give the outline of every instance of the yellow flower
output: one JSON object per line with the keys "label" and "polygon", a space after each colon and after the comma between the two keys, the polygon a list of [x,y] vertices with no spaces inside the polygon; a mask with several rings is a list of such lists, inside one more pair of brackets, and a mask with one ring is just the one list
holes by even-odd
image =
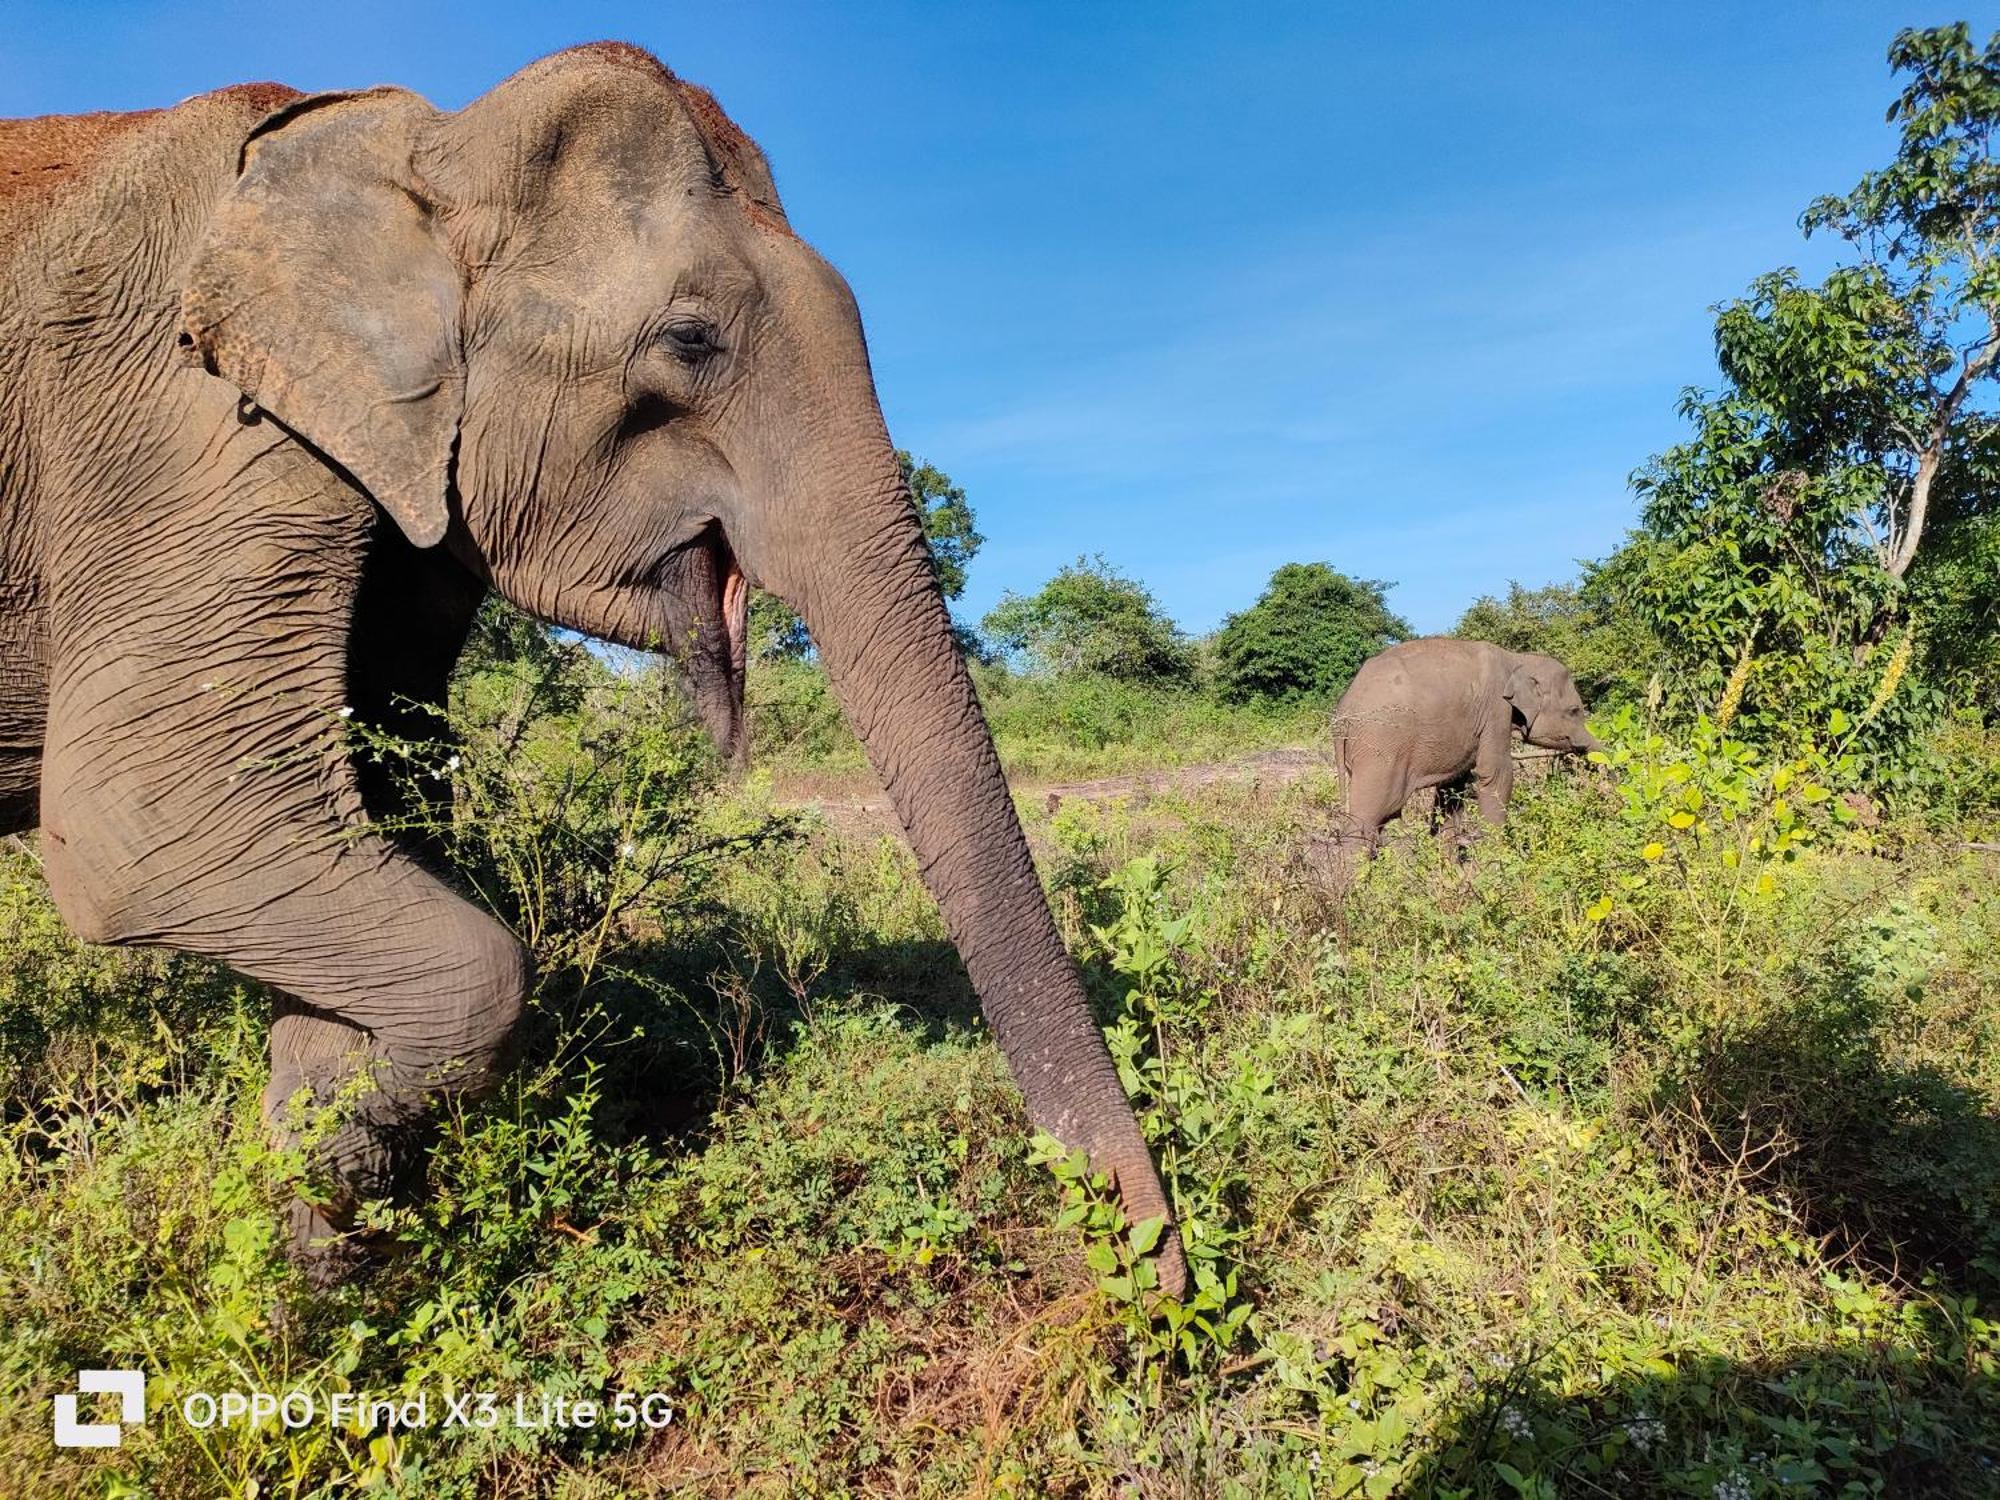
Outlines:
{"label": "yellow flower", "polygon": [[1726,729],[1738,712],[1751,671],[1754,658],[1747,640],[1738,660],[1727,681],[1715,715],[1717,729]]}
{"label": "yellow flower", "polygon": [[1871,698],[1861,717],[1861,722],[1866,723],[1873,719],[1889,702],[1907,671],[1913,655],[1916,622],[1914,616],[1907,625]]}

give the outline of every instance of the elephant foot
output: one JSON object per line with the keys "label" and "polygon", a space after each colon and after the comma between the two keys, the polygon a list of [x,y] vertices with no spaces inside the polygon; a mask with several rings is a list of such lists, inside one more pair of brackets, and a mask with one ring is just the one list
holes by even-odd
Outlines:
{"label": "elephant foot", "polygon": [[1354,885],[1360,864],[1369,856],[1366,845],[1349,835],[1313,835],[1306,840],[1300,861],[1309,883],[1328,897],[1343,898]]}
{"label": "elephant foot", "polygon": [[301,1197],[294,1197],[286,1207],[287,1253],[310,1289],[323,1292],[353,1279],[380,1258],[366,1236],[355,1233],[349,1219],[326,1206],[314,1204]]}
{"label": "elephant foot", "polygon": [[415,1131],[422,1101],[387,1088],[389,1066],[365,1032],[281,997],[274,1019],[272,1077],[261,1099],[267,1131],[278,1150],[303,1153],[315,1201],[296,1196],[285,1208],[289,1255],[317,1290],[348,1280],[380,1257],[381,1243],[356,1227],[358,1205],[371,1199],[391,1196],[423,1159]]}
{"label": "elephant foot", "polygon": [[279,1150],[305,1150],[311,1195],[300,1192],[284,1209],[288,1256],[314,1290],[325,1290],[358,1275],[385,1258],[386,1242],[357,1223],[361,1203],[395,1195],[423,1162],[413,1123],[397,1116],[383,1095],[363,1099],[360,1115],[342,1121],[324,1140],[312,1139],[325,1122],[297,1109],[290,1100],[277,1107],[269,1090],[265,1099],[268,1129]]}
{"label": "elephant foot", "polygon": [[353,1125],[336,1136],[319,1155],[313,1197],[297,1193],[284,1208],[287,1255],[313,1289],[320,1292],[362,1275],[394,1257],[394,1241],[360,1223],[359,1207],[366,1201],[394,1196],[406,1189],[424,1157],[415,1147],[409,1125],[387,1130]]}

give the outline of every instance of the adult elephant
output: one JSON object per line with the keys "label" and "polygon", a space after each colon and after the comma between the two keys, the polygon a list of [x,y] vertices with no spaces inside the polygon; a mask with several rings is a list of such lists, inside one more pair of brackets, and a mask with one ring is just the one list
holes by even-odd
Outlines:
{"label": "adult elephant", "polygon": [[[367,790],[327,725],[336,711],[383,719],[402,698],[436,702],[488,586],[542,619],[615,642],[672,649],[686,666],[701,717],[726,752],[741,753],[747,587],[765,587],[799,610],[898,814],[1036,1124],[1089,1153],[1140,1219],[1168,1212],[1161,1184],[1044,899],[877,404],[857,306],[842,277],[790,230],[763,156],[711,99],[639,49],[602,43],[545,58],[453,114],[397,88],[304,96],[269,84],[223,90],[159,112],[6,122],[0,141],[0,829],[38,825],[55,903],[82,937],[203,953],[277,989],[267,1114],[308,1083],[319,1096],[364,1062],[382,1084],[328,1150],[346,1204],[385,1182],[394,1139],[440,1089],[490,1081],[532,978],[515,939],[368,825]],[[330,1221],[298,1207],[294,1237],[324,1235]],[[1178,1246],[1162,1278],[1180,1286]]]}
{"label": "adult elephant", "polygon": [[1503,824],[1513,779],[1511,744],[1516,730],[1530,744],[1561,753],[1585,753],[1600,746],[1585,724],[1586,712],[1570,671],[1552,656],[1511,652],[1487,642],[1432,636],[1395,645],[1365,661],[1334,710],[1334,736],[1342,786],[1345,837],[1359,840],[1373,856],[1385,823],[1399,816],[1411,793],[1434,787],[1455,836],[1463,832],[1463,808],[1469,795],[1487,824]]}

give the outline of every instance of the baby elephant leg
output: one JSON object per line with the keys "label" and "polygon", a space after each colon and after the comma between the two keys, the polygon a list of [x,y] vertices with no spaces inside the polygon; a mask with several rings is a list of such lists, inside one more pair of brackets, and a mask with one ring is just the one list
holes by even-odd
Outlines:
{"label": "baby elephant leg", "polygon": [[1343,791],[1340,840],[1345,844],[1358,845],[1371,860],[1377,856],[1384,826],[1400,815],[1408,794],[1407,778],[1390,757],[1356,757],[1352,762]]}
{"label": "baby elephant leg", "polygon": [[1470,773],[1438,786],[1432,824],[1433,833],[1445,837],[1461,859],[1465,857],[1472,841],[1478,833],[1467,813],[1467,805],[1475,791],[1475,779]]}
{"label": "baby elephant leg", "polygon": [[1513,782],[1513,768],[1511,756],[1501,758],[1497,769],[1489,771],[1483,767],[1474,780],[1474,791],[1481,820],[1495,829],[1504,825]]}

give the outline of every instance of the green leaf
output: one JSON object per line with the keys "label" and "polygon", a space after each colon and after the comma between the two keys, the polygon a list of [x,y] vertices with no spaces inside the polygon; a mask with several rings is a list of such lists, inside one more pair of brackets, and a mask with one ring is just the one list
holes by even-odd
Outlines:
{"label": "green leaf", "polygon": [[1164,1215],[1156,1215],[1140,1221],[1131,1227],[1128,1238],[1131,1249],[1137,1255],[1148,1255],[1159,1242],[1167,1222]]}

